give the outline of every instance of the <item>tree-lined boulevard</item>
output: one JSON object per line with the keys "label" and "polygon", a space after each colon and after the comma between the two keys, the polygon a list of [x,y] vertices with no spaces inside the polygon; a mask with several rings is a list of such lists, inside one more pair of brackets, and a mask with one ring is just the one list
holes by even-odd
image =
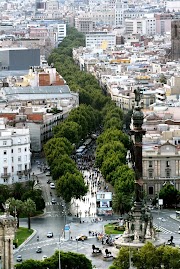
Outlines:
{"label": "tree-lined boulevard", "polygon": [[[87,235],[89,230],[102,231],[104,222],[93,223],[87,218],[85,223],[80,223],[78,217],[75,224],[69,216],[64,215],[64,204],[68,213],[72,199],[81,199],[86,196],[88,190],[88,186],[84,180],[83,175],[79,169],[74,157],[77,148],[90,136],[95,132],[101,130],[100,134],[96,141],[95,163],[93,164],[100,170],[105,181],[112,185],[114,190],[113,201],[113,211],[119,214],[126,214],[132,206],[134,194],[134,184],[135,176],[134,172],[127,164],[126,156],[131,147],[128,135],[124,133],[123,126],[128,130],[130,122],[129,118],[132,112],[124,116],[121,109],[112,102],[109,96],[106,96],[93,75],[80,71],[78,66],[74,62],[72,58],[72,48],[77,45],[80,46],[84,40],[84,36],[73,29],[68,29],[68,35],[61,44],[61,46],[53,51],[49,58],[49,64],[54,63],[58,71],[67,82],[71,89],[79,92],[80,102],[80,106],[72,110],[67,118],[61,124],[54,128],[54,137],[48,141],[44,146],[44,152],[47,164],[50,168],[51,176],[56,188],[57,189],[50,189],[50,185],[46,183],[47,177],[43,174],[39,175],[38,178],[42,193],[45,205],[45,214],[38,217],[33,217],[38,205],[38,199],[34,200],[35,205],[28,199],[33,196],[34,184],[25,196],[27,202],[24,198],[25,207],[24,214],[29,219],[20,219],[20,225],[33,228],[36,232],[36,236],[32,238],[19,249],[15,255],[21,254],[24,260],[30,258],[41,260],[43,255],[52,256],[55,250],[60,249],[83,253],[100,269],[108,269],[110,264],[97,257],[93,258],[91,256],[92,250],[91,245],[95,244],[102,248],[102,244],[93,237],[83,242],[76,242],[75,237],[83,233]],[[154,226],[160,231],[159,236],[164,238],[166,242],[173,234],[175,244],[179,245],[178,223],[173,219],[169,218],[170,212],[162,210],[153,212],[154,218]],[[166,200],[168,206],[171,200],[167,199],[174,191],[173,187],[166,186],[165,191],[160,193],[161,197]],[[70,234],[65,236],[65,241],[62,232],[66,223],[70,223]],[[129,268],[129,262],[125,258],[125,267],[121,264],[122,269]],[[39,246],[43,248],[43,252],[37,254],[35,249]],[[58,265],[59,254],[56,253],[53,259]],[[47,238],[47,232],[53,232],[53,238]],[[179,193],[175,192],[176,196],[175,203],[177,203],[179,198]],[[121,268],[114,263],[111,269]],[[51,202],[52,197],[56,198],[57,204]],[[86,260],[88,268],[92,268],[88,260]],[[7,201],[3,197],[0,197],[3,202]],[[139,262],[138,269],[143,269]],[[39,236],[39,241],[35,240],[37,235]],[[72,254],[72,259],[77,259]],[[86,257],[82,256],[82,262],[85,258]],[[20,264],[17,268],[21,268]],[[68,254],[65,256],[69,258]]]}

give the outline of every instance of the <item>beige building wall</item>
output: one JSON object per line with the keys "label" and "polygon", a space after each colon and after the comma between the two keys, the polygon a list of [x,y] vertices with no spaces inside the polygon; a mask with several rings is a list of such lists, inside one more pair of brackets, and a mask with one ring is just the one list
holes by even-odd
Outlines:
{"label": "beige building wall", "polygon": [[[156,194],[160,191],[164,184],[168,182],[175,186],[180,192],[180,152],[177,146],[174,145],[168,142],[166,142],[166,143],[158,147],[157,146],[153,148],[149,149],[143,150],[143,172],[144,188],[148,198],[154,198]],[[170,135],[169,132],[168,135]]]}

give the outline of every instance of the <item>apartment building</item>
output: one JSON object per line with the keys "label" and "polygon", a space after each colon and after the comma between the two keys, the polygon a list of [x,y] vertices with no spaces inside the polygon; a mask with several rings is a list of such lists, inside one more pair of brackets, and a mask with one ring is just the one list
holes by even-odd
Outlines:
{"label": "apartment building", "polygon": [[31,164],[30,140],[29,128],[13,128],[9,126],[6,126],[5,119],[1,118],[0,121],[0,157],[1,155],[0,162],[0,184],[10,184],[21,181],[28,180],[30,176]]}
{"label": "apartment building", "polygon": [[126,34],[136,34],[151,35],[155,35],[156,33],[156,19],[154,18],[136,18],[134,19],[126,19],[125,22],[125,28]]}
{"label": "apartment building", "polygon": [[94,47],[95,48],[99,48],[110,49],[115,47],[116,45],[116,35],[113,33],[103,32],[97,31],[99,32],[91,32],[88,34],[86,34],[86,48]]}
{"label": "apartment building", "polygon": [[92,18],[88,16],[84,16],[80,15],[82,16],[75,17],[75,28],[80,32],[85,33],[83,34],[88,34],[88,33],[93,31],[95,27],[95,24]]}
{"label": "apartment building", "polygon": [[[160,145],[154,145],[154,146],[146,144],[143,148],[143,173],[144,187],[147,194],[148,198],[154,198],[156,194],[158,194],[164,184],[169,183],[173,185],[176,189],[180,190],[180,150],[179,145],[174,145],[168,141]],[[179,139],[180,142],[180,136]]]}

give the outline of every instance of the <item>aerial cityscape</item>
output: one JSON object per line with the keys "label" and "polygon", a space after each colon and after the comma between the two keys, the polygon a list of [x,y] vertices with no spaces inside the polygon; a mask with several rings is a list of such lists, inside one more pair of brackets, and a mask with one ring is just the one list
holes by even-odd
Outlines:
{"label": "aerial cityscape", "polygon": [[180,89],[180,0],[136,2],[132,0],[32,0],[28,1],[12,0],[0,0],[0,238],[0,269],[26,268],[93,269],[148,269],[155,268],[180,269]]}

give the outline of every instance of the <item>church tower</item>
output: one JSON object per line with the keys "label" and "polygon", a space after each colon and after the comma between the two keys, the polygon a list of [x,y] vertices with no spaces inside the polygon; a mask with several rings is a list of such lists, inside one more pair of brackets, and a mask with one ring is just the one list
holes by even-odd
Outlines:
{"label": "church tower", "polygon": [[180,17],[178,18],[179,17],[175,18],[171,21],[171,52],[172,60],[179,60],[180,58]]}
{"label": "church tower", "polygon": [[10,269],[14,268],[13,261],[13,242],[17,225],[17,222],[15,218],[9,214],[9,206],[7,203],[5,207],[5,212],[4,214],[0,216],[0,258],[1,268],[4,269]]}

